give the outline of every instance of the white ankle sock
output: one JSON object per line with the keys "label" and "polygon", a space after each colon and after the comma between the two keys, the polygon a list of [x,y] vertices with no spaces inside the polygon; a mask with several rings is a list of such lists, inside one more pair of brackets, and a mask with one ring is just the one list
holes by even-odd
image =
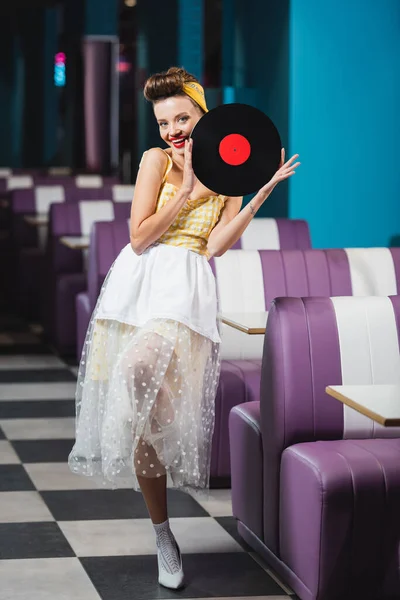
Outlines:
{"label": "white ankle sock", "polygon": [[153,524],[156,534],[156,542],[161,555],[163,567],[168,573],[173,574],[179,571],[181,567],[181,563],[177,545],[175,538],[170,528],[169,521],[168,520],[160,524]]}

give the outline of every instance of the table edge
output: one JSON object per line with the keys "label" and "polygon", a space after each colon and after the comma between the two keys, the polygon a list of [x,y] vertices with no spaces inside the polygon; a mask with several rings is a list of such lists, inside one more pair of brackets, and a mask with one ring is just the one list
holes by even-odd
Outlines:
{"label": "table edge", "polygon": [[334,390],[330,385],[325,388],[326,393],[331,396],[357,411],[361,414],[375,421],[384,426],[400,426],[400,418],[386,418],[380,415],[369,409],[367,409],[356,402],[350,399],[336,390]]}
{"label": "table edge", "polygon": [[[68,243],[68,239],[67,239],[69,236],[61,236],[59,239],[60,243],[65,246],[71,249],[77,249],[84,250],[89,248],[90,244],[90,242],[87,243],[83,245],[84,244],[76,244],[74,245],[70,243]],[[72,237],[80,237],[78,236],[71,236]]]}
{"label": "table edge", "polygon": [[42,219],[36,215],[24,215],[24,221],[28,224],[34,226],[40,227],[41,226],[45,226],[49,224],[49,218],[47,217],[42,217]]}
{"label": "table edge", "polygon": [[226,317],[221,316],[220,318],[223,323],[242,332],[250,335],[261,334],[265,334],[266,328],[260,327],[262,328],[256,327],[247,327],[230,319]]}

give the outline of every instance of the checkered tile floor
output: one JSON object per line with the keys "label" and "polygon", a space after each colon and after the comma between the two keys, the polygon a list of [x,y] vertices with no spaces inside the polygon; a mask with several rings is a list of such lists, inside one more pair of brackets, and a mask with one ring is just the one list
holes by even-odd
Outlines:
{"label": "checkered tile floor", "polygon": [[0,600],[148,600],[168,598],[210,598],[268,600],[288,599],[290,593],[237,536],[235,522],[232,516],[229,490],[213,490],[210,500],[199,503],[190,496],[173,490],[169,494],[169,507],[172,526],[184,555],[184,566],[187,584],[181,592],[174,592],[158,586],[154,534],[141,495],[127,488],[114,491],[96,488],[91,480],[73,475],[67,468],[66,459],[73,443],[74,427],[74,397],[76,369],[67,365],[49,351],[36,336],[16,320],[2,320],[0,326]]}

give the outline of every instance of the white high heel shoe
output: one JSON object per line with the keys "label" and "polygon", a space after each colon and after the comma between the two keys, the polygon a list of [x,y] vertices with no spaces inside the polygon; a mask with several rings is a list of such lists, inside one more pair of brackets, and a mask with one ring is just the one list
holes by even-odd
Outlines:
{"label": "white high heel shoe", "polygon": [[184,574],[183,570],[181,553],[178,544],[176,544],[178,552],[180,567],[179,571],[173,574],[167,572],[164,568],[160,550],[157,551],[159,578],[158,580],[159,584],[167,588],[173,589],[177,589],[183,586],[184,580]]}

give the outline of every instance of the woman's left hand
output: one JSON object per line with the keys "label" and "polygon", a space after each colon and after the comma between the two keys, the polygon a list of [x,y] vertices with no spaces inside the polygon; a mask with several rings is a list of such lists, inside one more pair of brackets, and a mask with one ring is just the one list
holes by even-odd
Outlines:
{"label": "woman's left hand", "polygon": [[282,147],[281,154],[281,160],[279,168],[269,182],[264,186],[260,189],[259,193],[263,195],[269,195],[278,183],[287,179],[295,174],[297,167],[302,163],[298,162],[294,163],[294,161],[300,156],[297,154],[293,155],[286,163],[285,160],[285,151]]}

